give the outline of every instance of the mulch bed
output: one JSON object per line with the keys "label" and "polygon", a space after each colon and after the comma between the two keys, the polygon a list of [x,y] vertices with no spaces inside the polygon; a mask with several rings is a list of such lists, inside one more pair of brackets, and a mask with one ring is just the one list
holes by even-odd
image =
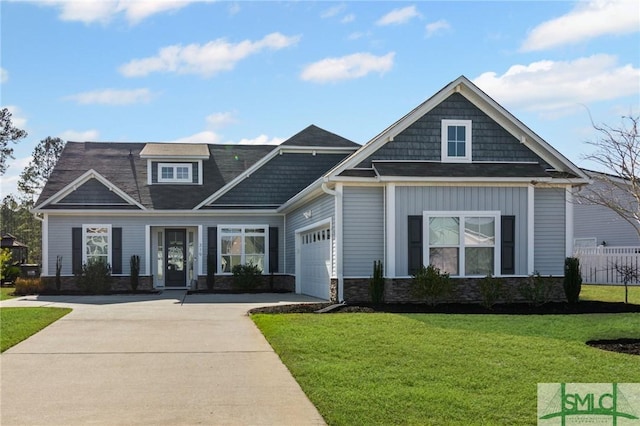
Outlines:
{"label": "mulch bed", "polygon": [[640,339],[618,339],[614,340],[603,340],[587,341],[586,344],[590,346],[605,350],[610,351],[634,355],[640,355]]}

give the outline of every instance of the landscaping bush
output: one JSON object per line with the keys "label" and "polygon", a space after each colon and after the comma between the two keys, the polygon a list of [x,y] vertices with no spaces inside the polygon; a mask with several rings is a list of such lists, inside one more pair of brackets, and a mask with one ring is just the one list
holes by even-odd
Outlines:
{"label": "landscaping bush", "polygon": [[76,276],[78,288],[82,291],[89,294],[103,294],[108,293],[111,289],[111,268],[109,264],[102,260],[93,258],[88,263],[83,264],[81,272]]}
{"label": "landscaping bush", "polygon": [[59,291],[61,290],[61,278],[62,260],[62,256],[57,256],[56,259],[56,269],[55,282],[56,290]]}
{"label": "landscaping bush", "polygon": [[448,273],[442,273],[439,268],[430,265],[427,267],[421,266],[413,277],[410,286],[412,296],[417,299],[426,301],[429,305],[434,305],[442,298],[451,294],[453,287]]}
{"label": "landscaping bush", "polygon": [[140,259],[138,255],[132,255],[130,259],[130,282],[132,291],[136,291],[138,287],[139,283]]}
{"label": "landscaping bush", "polygon": [[257,288],[262,272],[260,268],[256,265],[251,263],[244,265],[236,265],[232,268],[233,278],[233,287],[238,290],[245,291],[250,291]]}
{"label": "landscaping bush", "polygon": [[0,252],[0,280],[3,282],[15,282],[16,278],[20,275],[20,268],[12,263],[12,257],[10,249],[2,249]]}
{"label": "landscaping bush", "polygon": [[15,284],[14,294],[19,295],[40,294],[45,290],[45,286],[40,278],[23,278],[21,277],[16,279]]}
{"label": "landscaping bush", "polygon": [[373,262],[373,274],[370,280],[369,287],[369,291],[372,303],[379,304],[384,302],[384,275],[382,262],[379,260]]}
{"label": "landscaping bush", "polygon": [[572,257],[566,257],[565,262],[563,288],[568,302],[572,304],[578,303],[581,289],[582,279],[580,272],[579,259]]}
{"label": "landscaping bush", "polygon": [[521,295],[525,300],[527,302],[537,306],[541,305],[550,301],[552,286],[551,281],[543,278],[537,271],[526,279],[522,281],[518,289]]}
{"label": "landscaping bush", "polygon": [[502,295],[503,285],[503,280],[495,277],[488,275],[479,281],[479,289],[482,301],[481,302],[484,307],[488,309],[492,309],[493,305],[499,300]]}

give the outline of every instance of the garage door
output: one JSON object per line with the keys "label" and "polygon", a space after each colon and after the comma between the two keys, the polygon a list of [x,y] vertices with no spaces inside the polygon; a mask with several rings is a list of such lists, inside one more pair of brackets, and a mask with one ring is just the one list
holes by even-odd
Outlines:
{"label": "garage door", "polygon": [[315,230],[309,231],[301,234],[300,269],[300,285],[301,293],[328,300],[330,296],[329,290],[330,286],[331,262],[331,236],[329,228],[320,228]]}

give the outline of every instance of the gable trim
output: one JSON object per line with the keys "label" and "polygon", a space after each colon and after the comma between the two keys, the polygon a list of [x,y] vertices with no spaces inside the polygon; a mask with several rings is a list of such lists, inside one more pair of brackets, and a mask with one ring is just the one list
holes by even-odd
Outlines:
{"label": "gable trim", "polygon": [[79,187],[91,179],[95,179],[101,183],[121,198],[130,205],[134,205],[142,210],[146,210],[145,207],[92,168],[81,175],[49,198],[39,206],[33,209],[33,211],[39,211],[48,205],[55,204],[77,189]]}
{"label": "gable trim", "polygon": [[522,143],[555,168],[569,170],[579,177],[578,183],[584,183],[588,178],[585,173],[541,138],[514,116],[482,91],[466,77],[462,76],[452,82],[380,133],[349,157],[324,175],[328,180],[336,180],[337,175],[348,169],[355,167],[387,143],[393,141],[395,137],[454,93],[459,93],[500,125]]}

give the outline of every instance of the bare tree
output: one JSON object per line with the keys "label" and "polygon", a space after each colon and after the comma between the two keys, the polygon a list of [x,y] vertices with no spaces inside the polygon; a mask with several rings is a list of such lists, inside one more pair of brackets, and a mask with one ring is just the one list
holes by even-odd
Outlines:
{"label": "bare tree", "polygon": [[589,185],[578,194],[579,199],[609,208],[634,227],[640,237],[640,139],[638,135],[638,126],[640,122],[640,116],[624,116],[621,125],[617,127],[593,124],[599,135],[598,139],[586,142],[595,148],[594,152],[583,157],[601,166],[607,171],[603,173],[589,173],[596,185]]}
{"label": "bare tree", "polygon": [[18,183],[18,188],[27,198],[31,199],[39,194],[50,176],[65,146],[65,141],[57,137],[45,137],[34,149],[33,154],[33,158],[21,174]]}

